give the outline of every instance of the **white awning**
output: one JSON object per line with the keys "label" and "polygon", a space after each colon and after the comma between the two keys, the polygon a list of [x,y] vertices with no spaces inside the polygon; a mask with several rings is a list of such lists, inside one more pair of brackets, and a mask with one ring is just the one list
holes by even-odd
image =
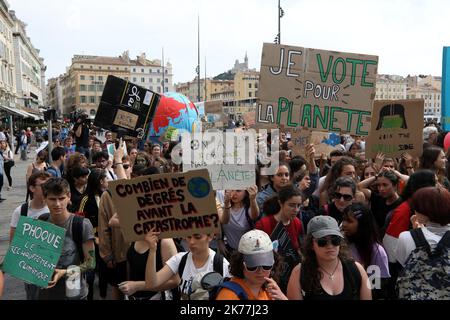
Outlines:
{"label": "white awning", "polygon": [[30,115],[30,114],[23,112],[23,111],[16,108],[11,107],[7,106],[0,105],[0,109],[5,110],[7,112],[14,114],[14,115],[26,118],[33,117],[31,118],[35,118]]}

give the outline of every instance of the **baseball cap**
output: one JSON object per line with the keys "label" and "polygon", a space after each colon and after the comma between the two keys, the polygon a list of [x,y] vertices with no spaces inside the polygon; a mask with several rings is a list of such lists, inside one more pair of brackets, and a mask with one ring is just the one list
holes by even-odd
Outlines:
{"label": "baseball cap", "polygon": [[244,263],[249,267],[266,266],[270,266],[274,264],[273,246],[272,241],[268,235],[264,232],[260,230],[251,230],[242,236],[239,242],[238,250],[243,256]]}
{"label": "baseball cap", "polygon": [[337,221],[333,217],[320,215],[312,218],[309,222],[307,226],[307,235],[311,234],[316,239],[322,238],[331,235],[335,235],[344,238],[340,231]]}

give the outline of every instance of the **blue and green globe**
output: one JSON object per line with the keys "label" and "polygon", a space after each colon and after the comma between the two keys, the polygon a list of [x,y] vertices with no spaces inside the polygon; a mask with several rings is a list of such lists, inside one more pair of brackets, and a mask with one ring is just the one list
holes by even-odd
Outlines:
{"label": "blue and green globe", "polygon": [[210,192],[210,185],[207,180],[201,177],[193,177],[188,183],[188,190],[193,197],[198,198],[202,198],[207,196]]}

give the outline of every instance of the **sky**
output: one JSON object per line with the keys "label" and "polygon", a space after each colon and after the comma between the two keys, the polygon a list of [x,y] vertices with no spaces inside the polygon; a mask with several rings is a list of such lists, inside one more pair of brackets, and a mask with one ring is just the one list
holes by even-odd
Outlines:
{"label": "sky", "polygon": [[[200,41],[201,77],[205,75],[205,59],[207,77],[215,76],[232,68],[237,58],[242,62],[247,51],[250,68],[260,69],[263,42],[273,42],[278,31],[277,0],[63,0],[8,0],[11,10],[15,10],[17,17],[27,24],[27,34],[44,59],[47,67],[46,78],[52,78],[65,72],[75,54],[118,56],[128,49],[132,58],[145,51],[149,59],[160,58],[163,46],[166,61],[171,61],[173,68],[173,83],[191,81],[194,77],[197,64],[197,18],[200,17]],[[280,0],[285,15],[281,19],[281,43],[294,46],[375,55],[379,56],[378,73],[406,75],[431,74],[440,77],[442,70],[442,48],[450,45],[450,0]]]}

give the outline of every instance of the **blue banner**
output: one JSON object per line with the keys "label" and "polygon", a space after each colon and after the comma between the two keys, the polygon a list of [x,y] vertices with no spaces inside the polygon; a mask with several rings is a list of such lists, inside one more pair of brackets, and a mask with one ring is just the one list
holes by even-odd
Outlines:
{"label": "blue banner", "polygon": [[449,89],[450,83],[450,47],[444,47],[443,50],[442,76],[442,104],[441,108],[442,112],[442,118],[441,120],[442,128],[447,131],[450,131],[450,87]]}

